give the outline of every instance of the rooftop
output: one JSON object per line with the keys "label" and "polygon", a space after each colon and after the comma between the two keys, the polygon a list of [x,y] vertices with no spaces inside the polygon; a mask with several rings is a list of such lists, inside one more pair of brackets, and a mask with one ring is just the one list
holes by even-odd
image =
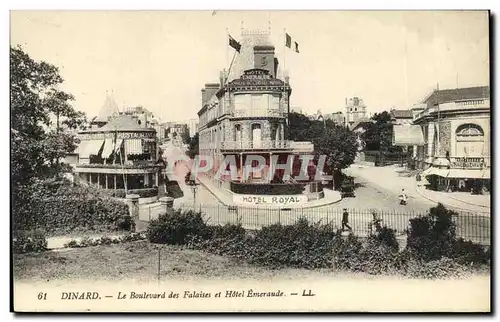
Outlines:
{"label": "rooftop", "polygon": [[408,119],[412,119],[413,117],[413,115],[411,110],[400,110],[392,109],[390,112],[392,118],[397,119],[403,119],[407,118]]}
{"label": "rooftop", "polygon": [[478,86],[476,87],[460,88],[454,89],[436,90],[429,95],[423,102],[428,105],[432,105],[441,104],[465,100],[480,99],[489,99],[490,95],[490,90],[489,86]]}
{"label": "rooftop", "polygon": [[99,128],[90,129],[82,132],[83,133],[109,132],[117,131],[124,132],[152,132],[156,131],[152,128],[144,127],[139,124],[139,120],[129,115],[120,115],[115,117],[111,118],[107,124]]}

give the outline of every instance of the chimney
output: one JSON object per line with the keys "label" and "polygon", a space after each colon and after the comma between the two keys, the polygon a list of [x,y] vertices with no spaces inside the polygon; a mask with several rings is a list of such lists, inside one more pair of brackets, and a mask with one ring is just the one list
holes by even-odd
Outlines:
{"label": "chimney", "polygon": [[254,46],[254,68],[257,68],[267,70],[274,79],[276,77],[275,66],[275,46],[264,45],[266,46]]}
{"label": "chimney", "polygon": [[206,83],[205,86],[205,96],[206,100],[203,102],[205,103],[211,99],[213,95],[214,95],[218,92],[220,88],[220,84],[218,83]]}
{"label": "chimney", "polygon": [[204,105],[207,100],[206,97],[206,90],[204,87],[201,91],[202,97],[202,106]]}

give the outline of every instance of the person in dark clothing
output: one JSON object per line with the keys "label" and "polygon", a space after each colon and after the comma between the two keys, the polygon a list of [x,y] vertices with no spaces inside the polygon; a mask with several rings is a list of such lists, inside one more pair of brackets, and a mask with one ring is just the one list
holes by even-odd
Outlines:
{"label": "person in dark clothing", "polygon": [[342,230],[345,230],[345,227],[352,231],[352,229],[348,223],[348,217],[349,215],[346,208],[343,209],[342,224]]}

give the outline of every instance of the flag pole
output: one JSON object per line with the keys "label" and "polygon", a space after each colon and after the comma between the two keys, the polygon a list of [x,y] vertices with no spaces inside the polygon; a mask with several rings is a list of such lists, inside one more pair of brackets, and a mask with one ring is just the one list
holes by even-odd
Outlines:
{"label": "flag pole", "polygon": [[[284,28],[284,32],[283,55],[283,70],[282,74],[284,87],[283,85],[283,99],[285,98],[286,92],[286,78],[285,74],[286,66],[286,43],[287,39],[286,28]],[[287,131],[286,136],[287,139],[289,139],[289,132],[290,132],[288,128],[289,124],[289,107],[288,109],[289,104],[287,102],[287,106],[285,106],[287,109],[286,126]]]}

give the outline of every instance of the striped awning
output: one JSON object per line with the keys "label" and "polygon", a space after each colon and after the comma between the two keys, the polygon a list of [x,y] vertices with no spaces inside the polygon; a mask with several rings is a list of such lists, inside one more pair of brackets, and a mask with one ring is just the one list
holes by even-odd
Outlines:
{"label": "striped awning", "polygon": [[107,139],[106,139],[104,143],[104,147],[102,153],[102,157],[107,159],[113,152],[114,148],[114,144],[113,139],[109,138]]}
{"label": "striped awning", "polygon": [[482,178],[485,179],[490,179],[490,169],[488,168],[489,169],[484,169],[483,171]]}
{"label": "striped awning", "polygon": [[450,170],[446,169],[442,169],[434,167],[430,167],[421,173],[422,177],[423,176],[435,175],[443,177],[447,177]]}
{"label": "striped awning", "polygon": [[123,141],[125,140],[121,139],[118,139],[116,143],[116,148],[114,152],[114,153],[118,153],[119,150],[123,148]]}
{"label": "striped awning", "polygon": [[90,155],[98,155],[104,143],[104,140],[89,140],[85,141],[81,141],[75,153],[79,154],[80,159],[81,158],[89,158]]}
{"label": "striped awning", "polygon": [[125,141],[125,151],[128,155],[133,154],[141,154],[143,153],[142,140],[140,139],[128,139],[126,140]]}

